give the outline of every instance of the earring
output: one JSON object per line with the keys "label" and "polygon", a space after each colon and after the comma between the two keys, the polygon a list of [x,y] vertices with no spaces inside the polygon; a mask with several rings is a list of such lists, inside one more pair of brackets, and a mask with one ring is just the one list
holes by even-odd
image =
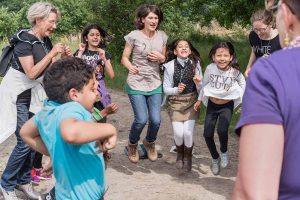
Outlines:
{"label": "earring", "polygon": [[288,34],[287,32],[286,35],[284,39],[284,45],[287,46],[289,45],[290,41]]}

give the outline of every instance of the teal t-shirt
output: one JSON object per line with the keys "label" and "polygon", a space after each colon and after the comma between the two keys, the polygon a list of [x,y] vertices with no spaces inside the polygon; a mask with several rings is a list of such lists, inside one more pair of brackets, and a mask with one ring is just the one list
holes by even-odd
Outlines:
{"label": "teal t-shirt", "polygon": [[88,143],[86,144],[76,145],[65,142],[62,138],[60,132],[60,123],[67,118],[73,118],[85,121],[92,121],[92,115],[80,104],[76,102],[71,102],[60,104],[49,100],[45,102],[43,110],[41,111],[32,118],[35,124],[38,128],[43,141],[47,148],[52,159],[54,175],[56,180],[55,187],[55,191],[56,199],[61,200],[71,199],[74,200],[81,200],[85,199],[94,200],[99,200],[102,196],[105,190],[105,167],[102,153],[97,155],[94,151],[99,150],[94,148],[95,142]]}

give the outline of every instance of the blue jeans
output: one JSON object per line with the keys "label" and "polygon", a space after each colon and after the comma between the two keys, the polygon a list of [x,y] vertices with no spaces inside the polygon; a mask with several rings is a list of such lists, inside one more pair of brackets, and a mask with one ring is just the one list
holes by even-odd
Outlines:
{"label": "blue jeans", "polygon": [[135,144],[136,143],[140,140],[140,135],[144,127],[148,121],[149,118],[149,124],[147,132],[146,139],[149,142],[154,142],[156,139],[157,135],[160,125],[161,119],[160,115],[161,107],[161,102],[162,98],[161,94],[145,95],[134,95],[128,94],[131,103],[134,114],[134,120],[132,124],[131,129],[129,136],[129,140],[130,142]]}
{"label": "blue jeans", "polygon": [[32,115],[29,111],[30,102],[31,96],[31,89],[25,91],[18,96],[16,104],[17,110],[17,124],[15,134],[17,139],[17,143],[10,156],[6,167],[2,175],[1,180],[1,186],[7,191],[13,191],[16,185],[18,184],[22,185],[27,184],[31,182],[31,171],[33,163],[33,159],[35,152],[24,142],[20,136],[20,130],[22,126]]}

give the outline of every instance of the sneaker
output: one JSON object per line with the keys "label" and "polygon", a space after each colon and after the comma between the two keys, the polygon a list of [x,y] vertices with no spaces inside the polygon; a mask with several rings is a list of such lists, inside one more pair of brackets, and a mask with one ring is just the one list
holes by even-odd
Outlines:
{"label": "sneaker", "polygon": [[212,165],[211,169],[213,174],[216,175],[218,175],[220,171],[220,158],[216,159],[212,159]]}
{"label": "sneaker", "polygon": [[40,169],[35,169],[36,171],[36,175],[39,179],[44,180],[51,180],[52,179],[52,175],[42,175],[42,172],[43,168],[38,168]]}
{"label": "sneaker", "polygon": [[224,152],[226,153],[221,153],[221,157],[220,155],[221,159],[221,166],[222,168],[226,168],[227,167],[229,163],[228,152]]}
{"label": "sneaker", "polygon": [[34,190],[31,183],[23,185],[16,185],[16,186],[15,190],[16,189],[23,192],[29,199],[38,200],[38,199],[40,195],[37,191]]}
{"label": "sneaker", "polygon": [[1,187],[3,186],[0,186],[3,196],[5,200],[18,200],[18,199],[15,192],[13,191],[9,191],[3,190],[5,189]]}

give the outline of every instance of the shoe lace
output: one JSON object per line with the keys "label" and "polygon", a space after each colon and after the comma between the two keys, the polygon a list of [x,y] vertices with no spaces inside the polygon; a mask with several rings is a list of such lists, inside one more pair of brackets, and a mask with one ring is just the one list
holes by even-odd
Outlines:
{"label": "shoe lace", "polygon": [[27,189],[29,192],[33,192],[32,182],[31,184],[30,182]]}

